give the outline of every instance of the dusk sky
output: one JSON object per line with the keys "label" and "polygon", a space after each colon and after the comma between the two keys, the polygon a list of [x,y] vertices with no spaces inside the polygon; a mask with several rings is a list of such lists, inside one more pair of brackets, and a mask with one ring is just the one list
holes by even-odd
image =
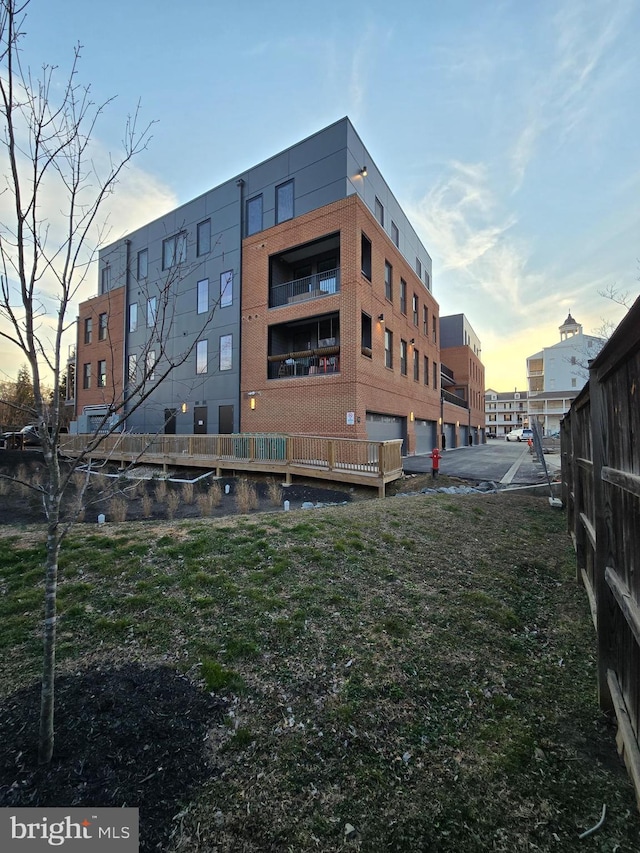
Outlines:
{"label": "dusk sky", "polygon": [[[90,83],[96,102],[117,95],[99,123],[95,137],[96,151],[118,150],[126,116],[140,99],[144,120],[156,120],[149,149],[139,157],[109,204],[113,240],[347,115],[433,258],[433,292],[443,314],[464,313],[481,339],[487,386],[499,390],[526,388],[526,357],[559,340],[558,328],[569,312],[593,335],[605,320],[618,322],[625,310],[598,294],[607,286],[638,295],[640,270],[640,4],[635,0],[408,0],[355,2],[290,0],[218,2],[214,0],[111,0],[106,4],[75,0],[33,0],[28,12],[24,58],[35,71],[45,60],[67,70],[75,42],[83,44],[79,81]],[[82,299],[98,291],[95,274],[84,287]],[[3,341],[0,352],[5,375],[9,357]]]}

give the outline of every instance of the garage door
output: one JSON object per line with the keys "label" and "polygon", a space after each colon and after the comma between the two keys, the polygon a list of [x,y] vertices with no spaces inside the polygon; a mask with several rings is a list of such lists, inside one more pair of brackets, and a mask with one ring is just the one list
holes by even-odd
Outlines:
{"label": "garage door", "polygon": [[406,452],[405,442],[406,436],[406,419],[401,417],[379,413],[367,412],[366,416],[367,438],[372,441],[383,441],[395,439],[403,439],[402,454]]}
{"label": "garage door", "polygon": [[414,423],[415,428],[416,448],[416,454],[430,453],[437,445],[437,426],[435,421],[431,421],[416,419]]}
{"label": "garage door", "polygon": [[447,449],[452,449],[456,447],[456,425],[452,423],[445,423],[444,425],[445,445]]}

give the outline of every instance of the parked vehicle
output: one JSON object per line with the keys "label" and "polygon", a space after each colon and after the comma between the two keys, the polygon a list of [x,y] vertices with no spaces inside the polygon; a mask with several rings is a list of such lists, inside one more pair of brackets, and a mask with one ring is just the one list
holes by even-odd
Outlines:
{"label": "parked vehicle", "polygon": [[517,442],[526,441],[533,438],[533,430],[530,428],[518,428],[513,430],[506,435],[506,440],[509,441],[519,441]]}
{"label": "parked vehicle", "polygon": [[41,442],[35,425],[27,425],[18,431],[12,432],[5,432],[2,436],[3,446],[8,449],[18,449],[23,447],[36,446],[40,446]]}

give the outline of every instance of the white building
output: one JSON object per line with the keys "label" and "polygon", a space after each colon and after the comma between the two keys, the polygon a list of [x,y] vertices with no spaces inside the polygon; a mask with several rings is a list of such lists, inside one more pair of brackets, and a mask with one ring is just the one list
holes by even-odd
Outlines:
{"label": "white building", "polygon": [[570,314],[560,327],[560,341],[543,349],[527,358],[528,402],[528,420],[531,425],[535,420],[542,426],[544,436],[559,429],[560,421],[569,408],[572,402],[588,379],[588,364],[598,353],[604,343],[601,338],[584,334],[582,327]]}
{"label": "white building", "polygon": [[499,392],[490,388],[485,391],[485,424],[487,437],[504,437],[514,429],[528,426],[528,393],[524,391]]}

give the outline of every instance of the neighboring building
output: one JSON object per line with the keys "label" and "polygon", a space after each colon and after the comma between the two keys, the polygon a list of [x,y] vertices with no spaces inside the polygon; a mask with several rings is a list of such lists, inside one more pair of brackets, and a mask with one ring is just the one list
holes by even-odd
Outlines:
{"label": "neighboring building", "polygon": [[536,421],[541,425],[544,436],[558,430],[560,421],[588,379],[588,362],[598,354],[605,341],[599,337],[584,335],[582,326],[569,314],[563,324],[559,327],[560,341],[527,358],[528,400],[528,417],[530,424]]}
{"label": "neighboring building", "polygon": [[504,437],[514,429],[529,426],[528,413],[528,395],[527,391],[498,392],[490,388],[485,391],[485,409],[486,431],[487,437]]}
{"label": "neighboring building", "polygon": [[[458,341],[450,353],[455,371],[453,399],[441,394],[439,308],[431,290],[431,258],[346,117],[103,249],[99,257],[100,296],[79,306],[75,401],[78,432],[90,427],[89,419],[126,399],[142,376],[158,379],[172,359],[180,362],[137,409],[129,408],[125,427],[132,432],[179,433],[282,432],[376,439],[403,438],[405,453],[430,451],[454,425],[447,447],[467,441],[465,429],[479,428],[477,386],[481,370],[479,342]],[[96,339],[81,344],[86,321],[106,313],[112,360],[98,370],[98,361],[105,361]],[[90,387],[84,387],[82,372],[89,363]],[[93,370],[107,381],[92,385]]]}
{"label": "neighboring building", "polygon": [[443,398],[448,399],[449,393],[467,404],[467,419],[462,412],[457,419],[459,444],[477,443],[483,440],[485,419],[484,408],[484,367],[481,360],[481,345],[480,340],[463,313],[440,317],[440,349]]}

